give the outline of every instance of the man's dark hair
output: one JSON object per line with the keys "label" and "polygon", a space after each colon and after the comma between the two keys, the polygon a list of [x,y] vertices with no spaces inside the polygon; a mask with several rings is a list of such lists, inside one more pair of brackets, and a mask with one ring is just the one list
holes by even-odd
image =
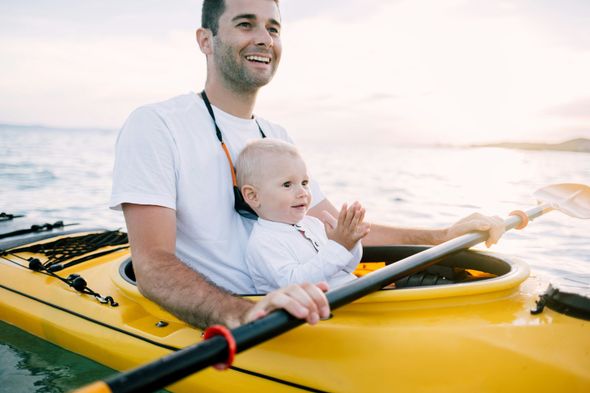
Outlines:
{"label": "man's dark hair", "polygon": [[210,29],[215,36],[218,32],[219,24],[219,19],[225,10],[225,0],[203,0],[202,10],[201,25],[204,28]]}
{"label": "man's dark hair", "polygon": [[[217,34],[219,26],[219,19],[225,10],[225,0],[204,0],[202,7],[201,23],[201,27],[206,28],[211,30],[214,36]],[[278,4],[278,0],[274,0]]]}

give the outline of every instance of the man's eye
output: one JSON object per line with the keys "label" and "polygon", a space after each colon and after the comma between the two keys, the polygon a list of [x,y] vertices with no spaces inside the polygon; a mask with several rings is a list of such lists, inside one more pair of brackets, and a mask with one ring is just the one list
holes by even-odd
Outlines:
{"label": "man's eye", "polygon": [[250,28],[252,26],[250,22],[242,22],[237,25],[239,27]]}
{"label": "man's eye", "polygon": [[277,35],[281,34],[280,33],[279,29],[274,27],[270,27],[269,29],[268,27],[268,31],[272,34]]}

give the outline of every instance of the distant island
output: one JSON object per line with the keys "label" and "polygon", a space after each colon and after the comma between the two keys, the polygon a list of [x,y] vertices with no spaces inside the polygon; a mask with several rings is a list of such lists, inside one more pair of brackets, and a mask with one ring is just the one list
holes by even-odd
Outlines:
{"label": "distant island", "polygon": [[582,138],[578,138],[576,139],[570,140],[560,143],[555,144],[535,143],[512,143],[508,142],[504,143],[482,144],[476,145],[471,145],[471,147],[495,147],[528,150],[548,150],[559,151],[582,152],[590,153],[590,139]]}

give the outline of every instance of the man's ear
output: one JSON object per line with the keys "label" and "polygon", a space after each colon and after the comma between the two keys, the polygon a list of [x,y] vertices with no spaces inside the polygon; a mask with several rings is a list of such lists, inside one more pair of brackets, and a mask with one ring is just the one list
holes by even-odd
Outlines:
{"label": "man's ear", "polygon": [[260,204],[257,191],[255,187],[247,184],[242,186],[241,191],[245,201],[250,207],[255,208],[259,207],[261,205]]}
{"label": "man's ear", "polygon": [[209,56],[212,52],[212,39],[213,35],[210,29],[202,28],[198,28],[196,31],[196,39],[202,53]]}

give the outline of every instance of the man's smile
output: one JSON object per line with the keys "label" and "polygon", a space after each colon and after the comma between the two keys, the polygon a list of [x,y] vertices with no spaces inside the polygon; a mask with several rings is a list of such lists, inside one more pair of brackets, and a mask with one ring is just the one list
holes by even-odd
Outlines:
{"label": "man's smile", "polygon": [[271,62],[271,58],[269,56],[261,55],[247,55],[246,58],[249,61],[260,63],[268,64]]}

